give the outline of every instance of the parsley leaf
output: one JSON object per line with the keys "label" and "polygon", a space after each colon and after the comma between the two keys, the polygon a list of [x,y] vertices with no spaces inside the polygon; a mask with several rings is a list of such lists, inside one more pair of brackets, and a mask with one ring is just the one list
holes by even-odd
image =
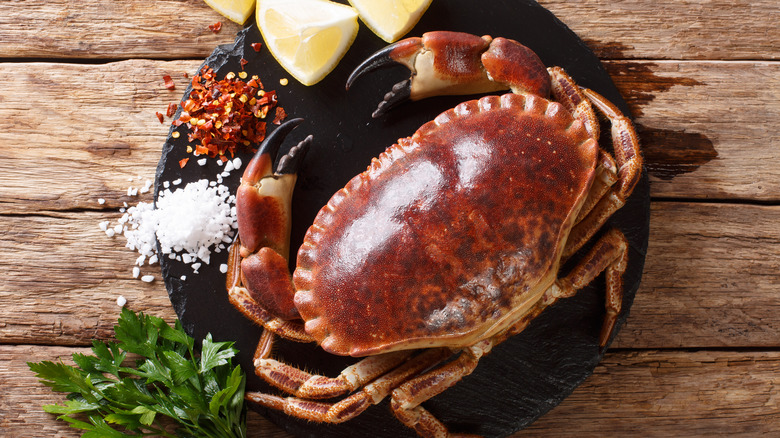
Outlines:
{"label": "parsley leaf", "polygon": [[[74,367],[60,362],[45,361],[27,364],[44,385],[51,387],[53,391],[69,393],[63,405],[43,405],[44,411],[54,414],[74,428],[84,430],[83,438],[153,435],[165,437],[246,437],[246,409],[244,401],[245,375],[239,366],[232,366],[232,359],[237,353],[231,342],[214,342],[210,334],[203,339],[199,353],[195,351],[195,340],[185,333],[179,321],[172,328],[160,318],[131,311],[124,308],[115,327],[116,342],[93,341],[92,349],[93,355],[73,354]],[[163,425],[171,422],[166,417],[173,420],[177,427],[174,433]],[[135,359],[135,366],[127,366],[128,359]]]}

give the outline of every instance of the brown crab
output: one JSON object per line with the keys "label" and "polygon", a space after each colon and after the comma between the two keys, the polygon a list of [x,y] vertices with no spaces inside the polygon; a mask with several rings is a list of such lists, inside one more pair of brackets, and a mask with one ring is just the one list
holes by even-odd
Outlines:
{"label": "brown crab", "polygon": [[[531,50],[512,40],[448,32],[434,32],[397,42],[367,59],[349,78],[348,87],[358,76],[389,63],[403,63],[413,72],[410,79],[396,85],[379,106],[376,117],[403,100],[446,94],[469,94],[511,89],[513,93],[465,102],[445,112],[375,158],[368,169],[339,190],[317,216],[299,250],[292,282],[288,269],[290,206],[296,166],[311,137],[292,149],[272,172],[272,159],[285,135],[299,123],[298,119],[281,126],[269,138],[247,168],[237,195],[239,238],[233,246],[227,284],[231,302],[248,317],[265,327],[255,358],[256,374],[291,396],[249,393],[247,399],[298,417],[319,422],[344,422],[390,395],[392,410],[398,419],[424,437],[448,437],[447,428],[420,405],[473,371],[480,359],[497,344],[519,332],[556,299],[572,296],[601,273],[606,272],[606,312],[599,344],[607,345],[621,308],[623,275],[629,251],[625,237],[616,229],[607,230],[566,276],[559,278],[559,267],[593,236],[630,195],[641,174],[642,163],[634,127],[610,102],[591,90],[579,88],[561,68],[547,68]],[[315,341],[327,352],[364,358],[334,378],[310,374],[269,357],[275,335],[303,342]],[[611,121],[614,158],[598,146],[599,126],[592,104]],[[346,396],[337,402],[315,400]]]}

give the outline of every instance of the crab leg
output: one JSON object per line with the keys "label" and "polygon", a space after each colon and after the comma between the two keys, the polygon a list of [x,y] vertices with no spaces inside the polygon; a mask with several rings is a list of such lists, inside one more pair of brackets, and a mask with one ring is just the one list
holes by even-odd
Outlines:
{"label": "crab leg", "polygon": [[552,94],[556,100],[560,103],[573,115],[575,119],[582,121],[590,135],[598,141],[600,128],[598,120],[589,100],[585,96],[578,85],[574,81],[561,67],[552,67],[548,69],[550,77]]}
{"label": "crab leg", "polygon": [[335,378],[318,375],[314,375],[271,358],[261,358],[255,361],[256,374],[272,385],[288,393],[301,398],[313,399],[332,398],[355,390],[396,367],[413,355],[413,351],[400,351],[377,356],[368,357],[345,369]]}
{"label": "crab leg", "polygon": [[613,104],[597,93],[588,89],[582,89],[584,94],[610,121],[612,125],[611,132],[615,157],[617,164],[617,182],[599,200],[586,217],[575,225],[571,232],[562,257],[567,258],[573,254],[587,242],[602,226],[611,215],[623,206],[641,177],[642,171],[642,159],[639,149],[639,142],[638,137],[631,121],[620,112]]}
{"label": "crab leg", "polygon": [[295,397],[282,397],[256,392],[247,393],[246,399],[264,406],[282,411],[289,415],[315,422],[340,423],[355,417],[372,405],[377,404],[389,395],[391,391],[412,377],[450,357],[453,353],[448,349],[438,349],[426,350],[392,370],[377,378],[372,382],[362,387],[359,391],[336,403],[317,402]]}
{"label": "crab leg", "polygon": [[610,189],[618,180],[617,173],[617,168],[614,159],[611,155],[602,149],[600,149],[595,178],[587,197],[574,223],[581,222],[595,207],[600,200],[608,193]]}
{"label": "crab leg", "polygon": [[606,297],[605,301],[606,313],[601,332],[599,342],[601,349],[605,348],[613,333],[617,319],[622,307],[623,289],[622,277],[628,263],[628,242],[622,233],[616,229],[612,229],[599,239],[590,251],[566,277],[558,279],[551,290],[553,299],[570,297],[593,281],[601,272],[605,272],[606,278]]}
{"label": "crab leg", "polygon": [[391,408],[398,419],[409,427],[414,429],[420,436],[431,438],[444,438],[450,436],[446,426],[421,405],[424,402],[453,386],[464,377],[472,373],[482,356],[490,352],[495,341],[491,338],[463,350],[457,359],[423,374],[403,384],[393,391],[391,401]]}
{"label": "crab leg", "polygon": [[[234,287],[229,292],[229,300],[238,310],[252,321],[261,326],[267,331],[278,335],[286,339],[301,342],[312,342],[314,339],[305,332],[303,324],[298,321],[290,321],[279,318],[272,315],[252,297],[246,288],[240,287]],[[262,346],[258,344],[258,349]]]}

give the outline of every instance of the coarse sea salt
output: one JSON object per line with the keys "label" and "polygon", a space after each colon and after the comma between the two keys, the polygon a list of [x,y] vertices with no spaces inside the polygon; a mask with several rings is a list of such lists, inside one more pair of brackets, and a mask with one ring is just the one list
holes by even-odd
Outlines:
{"label": "coarse sea salt", "polygon": [[[206,178],[172,190],[167,189],[160,191],[156,204],[141,202],[128,208],[115,226],[111,227],[107,221],[99,223],[99,227],[110,236],[124,234],[127,248],[139,252],[132,273],[134,278],[139,278],[143,281],[152,282],[155,276],[149,275],[140,276],[140,265],[157,263],[160,256],[156,250],[159,241],[161,253],[190,264],[195,274],[203,264],[209,263],[212,250],[217,253],[225,249],[224,243],[231,243],[236,227],[235,197],[230,194],[228,187],[221,185],[212,185]],[[162,186],[169,187],[169,183]],[[147,186],[151,186],[147,180]]]}

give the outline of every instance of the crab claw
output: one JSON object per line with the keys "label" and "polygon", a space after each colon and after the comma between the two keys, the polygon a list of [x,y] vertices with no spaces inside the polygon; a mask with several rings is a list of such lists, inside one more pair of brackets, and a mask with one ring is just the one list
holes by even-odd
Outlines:
{"label": "crab claw", "polygon": [[308,138],[292,149],[280,162],[283,171],[272,172],[272,165],[284,139],[303,119],[293,119],[278,127],[264,141],[246,168],[236,195],[236,203],[238,230],[242,245],[241,255],[245,257],[263,247],[269,247],[288,258],[289,241],[290,208],[293,189],[297,178],[295,164],[299,163],[311,140]]}
{"label": "crab claw", "polygon": [[292,299],[294,292],[288,267],[292,195],[297,177],[297,169],[312,140],[311,135],[291,149],[279,162],[276,172],[272,171],[273,162],[284,139],[303,119],[293,119],[283,124],[268,136],[246,168],[236,195],[236,209],[239,237],[231,250],[233,254],[229,268],[228,289],[244,286],[254,300],[275,316],[285,319],[296,318],[297,314]]}
{"label": "crab claw", "polygon": [[461,95],[485,93],[511,89],[515,92],[522,91],[545,97],[549,95],[550,79],[545,66],[533,51],[515,41],[502,38],[493,39],[489,36],[479,36],[458,32],[439,31],[426,33],[421,37],[404,39],[373,54],[356,68],[347,80],[347,90],[361,76],[383,67],[400,64],[406,66],[411,72],[411,78],[395,85],[379,105],[373,116],[379,117],[405,100],[416,100],[439,95]]}

